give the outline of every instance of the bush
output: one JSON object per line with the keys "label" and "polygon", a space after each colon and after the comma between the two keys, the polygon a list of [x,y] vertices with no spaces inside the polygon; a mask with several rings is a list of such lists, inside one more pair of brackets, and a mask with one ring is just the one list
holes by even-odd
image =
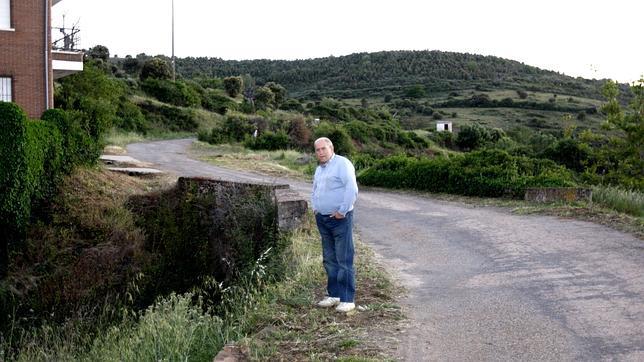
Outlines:
{"label": "bush", "polygon": [[459,131],[455,141],[456,145],[460,148],[464,150],[473,150],[479,148],[490,140],[490,135],[489,130],[485,127],[475,123],[476,124],[467,125],[463,126]]}
{"label": "bush", "polygon": [[88,131],[88,123],[90,122],[85,114],[79,111],[65,111],[58,109],[52,109],[43,113],[42,120],[53,124],[58,129],[62,136],[62,162],[61,167],[64,173],[70,173],[75,165],[93,165],[98,159],[102,150],[102,144],[98,141],[94,139]]}
{"label": "bush", "polygon": [[418,159],[401,156],[394,156],[379,160],[371,167],[359,174],[358,179],[361,184],[394,188],[408,188],[436,192],[441,192],[475,196],[495,196],[523,197],[526,187],[554,187],[573,186],[572,173],[551,161],[512,156],[505,151],[495,150],[484,150],[450,158]]}
{"label": "bush", "polygon": [[195,107],[201,105],[201,100],[199,94],[194,89],[189,87],[184,83],[180,81],[174,82],[167,80],[150,78],[141,82],[140,86],[143,91],[159,100],[159,101],[171,104],[176,106],[189,107]]}
{"label": "bush", "polygon": [[144,81],[150,78],[155,79],[164,80],[168,80],[172,78],[172,73],[170,67],[166,61],[160,58],[153,58],[146,60],[142,67],[140,75],[140,80]]}
{"label": "bush", "polygon": [[233,100],[223,95],[219,95],[216,91],[210,90],[207,90],[202,97],[201,102],[202,107],[208,110],[224,115],[229,110],[234,111],[238,109],[237,103]]}
{"label": "bush", "polygon": [[82,112],[87,121],[84,125],[94,140],[98,141],[106,130],[111,128],[117,116],[118,105],[125,93],[123,84],[109,77],[106,73],[91,62],[85,62],[83,71],[59,80],[61,86],[56,88],[55,95],[55,104],[65,110],[74,110]]}
{"label": "bush", "polygon": [[0,178],[0,227],[3,231],[0,235],[0,279],[6,275],[8,267],[8,256],[9,250],[14,244],[22,242],[24,238],[23,230],[30,212],[30,191],[28,183],[26,152],[27,145],[26,134],[26,124],[27,116],[25,112],[14,103],[0,102],[0,119],[3,125],[0,129]]}
{"label": "bush", "polygon": [[321,122],[314,131],[314,139],[317,139],[321,137],[326,137],[330,139],[334,146],[334,152],[341,155],[349,156],[356,151],[351,138],[345,129],[341,126],[337,125],[333,125],[327,122]]}
{"label": "bush", "polygon": [[190,109],[184,109],[172,106],[162,105],[157,105],[147,101],[138,105],[142,110],[145,117],[149,123],[155,125],[159,128],[166,129],[175,132],[182,131],[193,132],[197,130],[198,126],[195,115],[194,110]]}
{"label": "bush", "polygon": [[115,126],[126,131],[131,131],[146,134],[150,127],[149,126],[139,107],[124,97],[122,97],[117,109],[115,122],[114,123]]}
{"label": "bush", "polygon": [[294,111],[302,113],[304,112],[304,108],[298,100],[291,98],[289,99],[288,99],[283,103],[279,106],[279,109],[290,111]]}
{"label": "bush", "polygon": [[[0,237],[0,277],[6,275],[9,261],[8,254],[10,249],[21,245],[24,239],[24,232],[32,212],[32,206],[42,204],[51,198],[64,172],[69,172],[75,163],[86,159],[80,154],[77,139],[82,137],[90,142],[86,146],[91,151],[95,149],[97,143],[88,133],[92,129],[75,126],[76,119],[69,119],[67,113],[61,110],[51,110],[44,113],[44,120],[27,120],[26,114],[14,103],[0,102],[0,118],[4,127],[0,130],[0,201],[0,229],[4,231]],[[97,159],[92,157],[92,162]]]}
{"label": "bush", "polygon": [[224,89],[230,97],[235,98],[240,94],[243,87],[243,82],[241,77],[236,76],[234,77],[227,77],[223,79],[223,83]]}
{"label": "bush", "polygon": [[449,132],[442,131],[440,132],[433,132],[429,134],[430,139],[440,146],[446,148],[453,149],[455,146],[455,137],[453,133]]}
{"label": "bush", "polygon": [[302,117],[294,118],[290,123],[288,132],[290,139],[290,144],[295,148],[303,150],[309,150],[312,146],[311,131],[307,125]]}
{"label": "bush", "polygon": [[287,149],[289,144],[289,136],[285,132],[281,131],[274,133],[270,131],[265,131],[255,138],[248,138],[245,143],[245,146],[252,149],[274,150]]}
{"label": "bush", "polygon": [[583,172],[588,165],[592,162],[591,158],[592,152],[589,145],[574,139],[566,138],[558,141],[546,149],[542,154],[542,156],[563,165],[572,170],[579,172]]}

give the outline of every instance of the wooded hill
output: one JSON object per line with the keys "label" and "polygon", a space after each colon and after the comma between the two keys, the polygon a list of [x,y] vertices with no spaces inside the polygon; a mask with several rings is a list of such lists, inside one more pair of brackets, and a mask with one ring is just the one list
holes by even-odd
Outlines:
{"label": "wooded hill", "polygon": [[250,74],[259,85],[273,80],[289,89],[290,95],[295,97],[328,96],[347,98],[387,95],[400,96],[409,86],[422,85],[428,93],[477,88],[486,89],[507,89],[546,92],[601,99],[600,89],[604,81],[570,77],[553,71],[544,70],[515,61],[492,56],[436,51],[384,51],[373,53],[357,53],[345,56],[290,61],[284,60],[225,60],[218,58],[192,57],[176,59],[177,72],[185,78],[205,77],[221,77]]}

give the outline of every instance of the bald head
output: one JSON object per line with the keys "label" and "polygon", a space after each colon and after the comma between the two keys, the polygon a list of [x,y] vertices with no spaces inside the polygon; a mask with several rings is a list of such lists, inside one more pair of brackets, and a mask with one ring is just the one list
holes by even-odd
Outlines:
{"label": "bald head", "polygon": [[322,137],[317,139],[314,143],[315,150],[316,156],[318,160],[322,165],[328,162],[333,155],[334,150],[333,145],[330,139],[325,137]]}

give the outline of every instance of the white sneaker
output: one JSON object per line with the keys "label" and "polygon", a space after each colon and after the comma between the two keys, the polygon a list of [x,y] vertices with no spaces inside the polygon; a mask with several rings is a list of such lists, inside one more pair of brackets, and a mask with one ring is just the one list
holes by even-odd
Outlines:
{"label": "white sneaker", "polygon": [[351,311],[356,308],[354,303],[346,302],[341,302],[341,304],[340,302],[336,308],[336,311],[346,313]]}
{"label": "white sneaker", "polygon": [[340,298],[332,297],[327,297],[316,304],[318,305],[316,306],[323,307],[332,307],[337,305],[340,304]]}

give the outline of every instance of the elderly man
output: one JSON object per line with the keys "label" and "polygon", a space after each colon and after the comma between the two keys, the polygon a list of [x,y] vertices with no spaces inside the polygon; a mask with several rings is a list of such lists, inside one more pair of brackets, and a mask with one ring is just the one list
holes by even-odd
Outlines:
{"label": "elderly man", "polygon": [[316,140],[314,144],[316,156],[319,162],[314,175],[312,198],[312,205],[316,220],[317,226],[321,236],[323,251],[323,263],[327,276],[327,288],[328,296],[316,305],[323,307],[335,307],[338,312],[348,312],[354,309],[355,275],[353,264],[354,254],[354,246],[352,236],[353,208],[358,195],[358,191],[354,167],[348,159],[334,153],[334,148],[330,139],[324,137]]}

